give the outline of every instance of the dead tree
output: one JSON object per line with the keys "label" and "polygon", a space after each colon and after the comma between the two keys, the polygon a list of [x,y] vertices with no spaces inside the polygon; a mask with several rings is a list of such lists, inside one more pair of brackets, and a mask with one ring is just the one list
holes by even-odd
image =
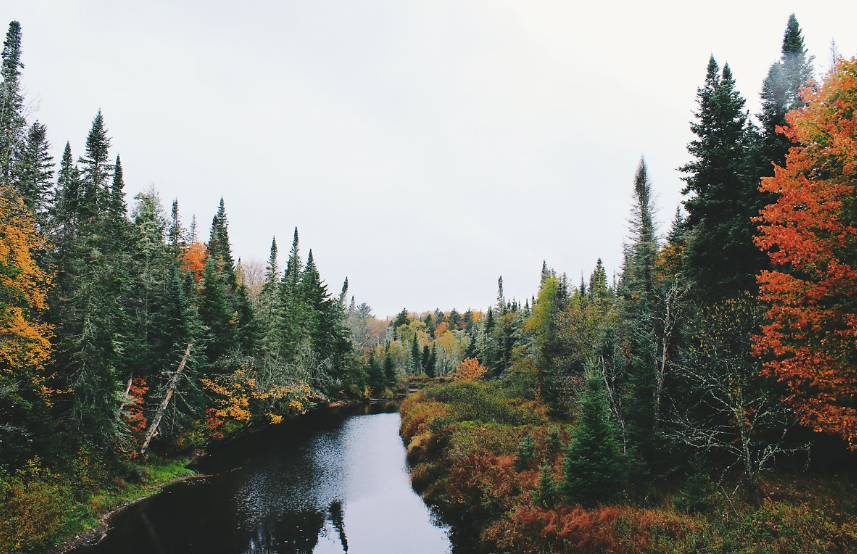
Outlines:
{"label": "dead tree", "polygon": [[167,387],[166,393],[156,414],[146,434],[146,436],[140,451],[141,455],[145,453],[151,440],[156,436],[159,426],[168,406],[169,402],[177,387],[182,373],[185,368],[192,346],[190,342],[187,346],[181,361],[177,369],[170,378]]}

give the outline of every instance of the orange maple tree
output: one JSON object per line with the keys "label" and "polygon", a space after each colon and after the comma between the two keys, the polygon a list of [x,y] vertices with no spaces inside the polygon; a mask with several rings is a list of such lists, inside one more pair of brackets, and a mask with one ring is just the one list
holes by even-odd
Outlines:
{"label": "orange maple tree", "polygon": [[487,369],[479,363],[476,358],[467,358],[460,363],[452,375],[455,381],[476,381],[481,379],[487,374]]}
{"label": "orange maple tree", "polygon": [[786,385],[785,401],[795,409],[802,423],[817,431],[837,434],[846,440],[852,450],[857,450],[857,196],[857,62],[857,58],[848,61],[841,60],[817,90],[805,89],[802,96],[807,105],[787,115],[788,126],[780,130],[794,142],[784,167],[776,167],[774,176],[762,180],[762,190],[776,194],[778,200],[761,211],[757,246],[767,251],[774,268],[759,274],[760,300],[768,306],[767,323],[755,339],[756,353],[765,357],[764,370]]}

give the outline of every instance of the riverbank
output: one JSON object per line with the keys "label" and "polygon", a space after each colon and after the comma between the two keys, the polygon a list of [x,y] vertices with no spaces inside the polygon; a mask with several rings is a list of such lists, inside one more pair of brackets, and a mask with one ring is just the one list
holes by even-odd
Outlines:
{"label": "riverbank", "polygon": [[192,461],[189,457],[166,458],[154,457],[145,464],[127,461],[120,470],[98,462],[96,457],[83,453],[78,453],[59,468],[44,467],[38,459],[32,460],[25,468],[2,480],[2,496],[5,500],[0,507],[0,552],[11,554],[38,552],[64,552],[98,535],[100,529],[104,529],[110,516],[127,506],[155,494],[168,485],[195,476],[195,472],[186,466]]}
{"label": "riverbank", "polygon": [[[209,440],[206,445],[190,454],[166,457],[153,453],[145,463],[136,460],[108,463],[92,453],[81,451],[54,467],[49,467],[37,458],[11,476],[0,476],[0,497],[6,500],[0,504],[0,552],[7,554],[62,554],[80,546],[100,540],[109,528],[110,518],[127,508],[162,491],[166,487],[185,480],[203,478],[187,466],[214,447],[267,428],[272,424],[250,425],[233,430],[221,438]],[[368,403],[364,401],[335,401],[311,410],[339,408]],[[282,421],[304,417],[300,413]]]}
{"label": "riverbank", "polygon": [[674,473],[667,478],[654,478],[631,484],[620,501],[610,505],[579,506],[565,496],[563,458],[575,424],[550,418],[546,407],[533,399],[522,398],[498,383],[462,382],[427,388],[403,401],[401,433],[407,446],[413,487],[460,532],[472,536],[482,551],[526,553],[557,552],[592,553],[756,553],[857,552],[857,499],[853,494],[856,477],[850,474],[782,472],[765,474],[761,501],[750,504],[739,494],[721,491],[708,472]]}

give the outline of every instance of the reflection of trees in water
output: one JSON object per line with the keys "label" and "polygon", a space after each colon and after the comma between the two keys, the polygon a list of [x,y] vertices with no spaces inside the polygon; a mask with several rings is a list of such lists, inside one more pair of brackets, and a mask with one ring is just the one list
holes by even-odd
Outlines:
{"label": "reflection of trees in water", "polygon": [[341,501],[338,499],[332,502],[328,511],[329,512],[331,521],[339,536],[344,553],[348,553],[348,545],[345,533],[344,524],[344,513]]}
{"label": "reflection of trees in water", "polygon": [[306,510],[286,513],[277,521],[257,526],[246,538],[246,545],[243,551],[247,554],[311,554],[316,548],[321,537],[327,536],[335,529],[343,553],[348,553],[348,545],[344,525],[344,512],[341,500],[337,499],[332,502],[325,511]]}

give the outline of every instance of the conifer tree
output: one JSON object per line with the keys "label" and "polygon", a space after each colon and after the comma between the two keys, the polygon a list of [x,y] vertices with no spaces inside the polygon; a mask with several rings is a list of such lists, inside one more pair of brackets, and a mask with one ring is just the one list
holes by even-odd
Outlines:
{"label": "conifer tree", "polygon": [[17,162],[16,175],[16,186],[26,205],[35,215],[40,228],[44,228],[47,223],[47,213],[52,201],[51,194],[54,179],[53,158],[50,154],[50,145],[47,139],[46,127],[38,122],[34,122],[28,130],[26,143]]}
{"label": "conifer tree", "polygon": [[19,21],[12,21],[9,25],[2,51],[2,65],[0,65],[0,183],[11,184],[15,181],[15,167],[24,147],[26,122],[23,111],[24,100],[21,91],[21,70],[24,66],[21,60],[21,27]]}
{"label": "conifer tree", "polygon": [[283,340],[283,359],[290,360],[294,355],[298,346],[306,336],[307,330],[305,323],[305,305],[302,294],[301,281],[303,270],[302,260],[300,254],[298,229],[295,228],[291,247],[280,289],[284,313]]}
{"label": "conifer tree", "polygon": [[609,502],[618,499],[623,489],[625,472],[624,462],[616,436],[616,432],[610,419],[602,383],[601,377],[593,373],[587,376],[587,389],[581,393],[579,403],[579,417],[577,425],[572,432],[571,440],[565,454],[563,466],[563,488],[566,495],[571,501],[587,506],[600,502]]}
{"label": "conifer tree", "polygon": [[[654,209],[651,185],[648,178],[645,160],[641,158],[634,180],[633,197],[633,207],[630,221],[631,243],[626,247],[625,260],[625,265],[622,276],[622,283],[625,296],[648,297],[653,288],[655,258],[658,248],[653,216]],[[606,273],[604,279],[606,285]]]}
{"label": "conifer tree", "polygon": [[[785,135],[776,131],[777,126],[786,126],[786,113],[805,104],[799,94],[801,87],[806,86],[812,75],[812,57],[807,56],[801,29],[794,14],[790,14],[783,39],[781,60],[771,65],[763,86],[761,95],[762,109],[759,115],[761,136],[760,169],[763,177],[773,175],[773,165],[783,166],[791,142]],[[765,195],[764,200],[774,200]],[[760,209],[765,205],[761,205],[756,209]]]}
{"label": "conifer tree", "polygon": [[683,167],[686,201],[688,238],[685,269],[698,293],[715,298],[755,289],[755,274],[764,260],[752,243],[755,227],[751,218],[757,215],[758,173],[753,163],[756,133],[749,122],[744,107],[745,102],[737,90],[728,64],[720,71],[712,55],[709,61],[704,85],[698,89],[697,98],[699,108],[691,128],[696,137],[687,147],[694,159]]}
{"label": "conifer tree", "polygon": [[223,281],[223,274],[220,270],[221,260],[210,256],[206,260],[201,285],[199,304],[200,319],[206,330],[206,341],[205,348],[208,364],[213,365],[223,360],[226,355],[237,352],[239,348],[239,339],[237,325],[237,315],[232,308],[229,297],[228,285]]}
{"label": "conifer tree", "polygon": [[80,177],[78,169],[73,160],[70,145],[67,141],[59,168],[54,202],[51,212],[51,231],[55,236],[59,248],[67,238],[73,236],[77,225],[80,200]]}
{"label": "conifer tree", "polygon": [[[99,109],[93,121],[91,129],[86,139],[85,154],[78,160],[81,170],[81,215],[83,219],[95,217],[98,213],[101,206],[107,204],[110,191],[108,183],[113,175],[113,165],[109,163],[109,155],[110,139],[107,134],[101,110]],[[111,204],[110,209],[114,210],[118,207]]]}
{"label": "conifer tree", "polygon": [[178,200],[174,199],[172,204],[169,224],[168,229],[168,241],[170,253],[174,259],[178,259],[186,246],[185,233],[180,216]]}
{"label": "conifer tree", "polygon": [[207,247],[209,257],[219,260],[220,270],[223,274],[223,282],[228,288],[230,294],[234,294],[238,287],[235,263],[231,250],[228,232],[228,222],[223,198],[221,198],[219,203],[218,210],[212,221],[209,240]]}
{"label": "conifer tree", "polygon": [[388,345],[385,354],[383,369],[385,378],[387,383],[390,388],[395,388],[398,380],[395,368],[395,364]]}
{"label": "conifer tree", "polygon": [[418,342],[417,335],[416,332],[413,336],[411,348],[411,370],[412,374],[417,375],[423,372],[422,368],[419,345]]}

